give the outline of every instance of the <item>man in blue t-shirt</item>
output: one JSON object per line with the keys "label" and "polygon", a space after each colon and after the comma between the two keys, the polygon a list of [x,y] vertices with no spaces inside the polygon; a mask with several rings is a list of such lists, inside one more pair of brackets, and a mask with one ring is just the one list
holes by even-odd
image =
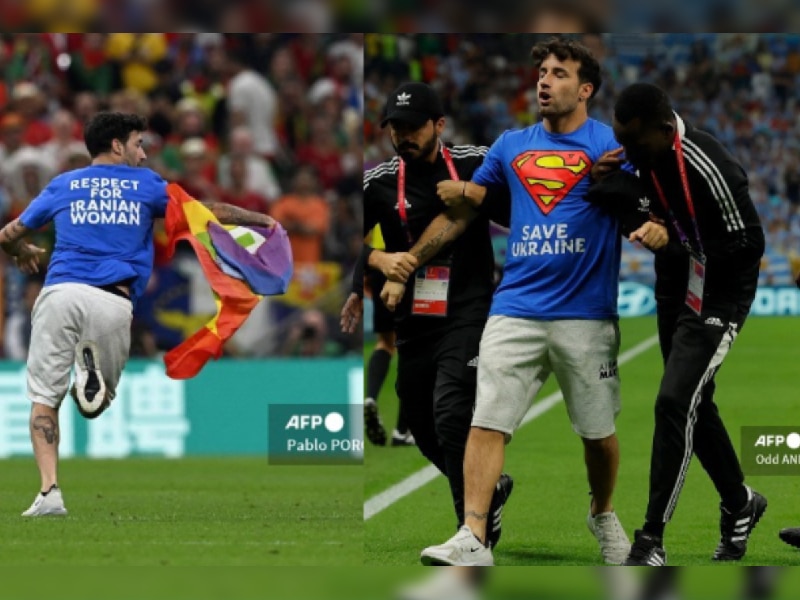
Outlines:
{"label": "man in blue t-shirt", "polygon": [[[508,185],[511,190],[511,218],[506,264],[481,341],[476,406],[465,458],[465,526],[445,544],[424,549],[423,564],[493,565],[492,550],[484,545],[488,509],[493,486],[503,467],[504,447],[520,424],[545,380],[554,373],[563,392],[572,427],[582,439],[592,499],[587,524],[598,541],[606,564],[621,564],[631,545],[611,505],[619,458],[614,422],[620,408],[617,356],[619,345],[616,299],[620,260],[620,227],[615,217],[585,200],[594,173],[619,159],[612,129],[588,117],[587,103],[601,85],[599,64],[586,48],[574,41],[555,38],[534,46],[532,56],[539,73],[538,102],[544,122],[521,130],[507,131],[494,143],[470,182],[445,181],[438,184],[439,197],[452,209],[433,223],[417,244],[434,248],[456,237],[477,210],[483,210],[487,186]],[[665,228],[648,220],[628,235],[653,249],[666,242]],[[398,284],[389,284],[383,295],[399,294]]]}
{"label": "man in blue t-shirt", "polygon": [[[147,158],[141,143],[146,121],[135,114],[99,113],[85,127],[85,140],[93,165],[57,175],[21,215],[0,231],[0,246],[25,274],[38,272],[42,249],[24,241],[24,235],[53,221],[57,235],[43,288],[33,308],[30,349],[27,364],[27,391],[32,404],[30,427],[33,448],[41,478],[41,491],[23,516],[62,515],[67,513],[57,481],[57,467],[59,432],[58,409],[67,392],[73,360],[77,371],[71,393],[79,410],[86,418],[96,418],[110,405],[129,352],[132,309],[145,288],[153,267],[153,221],[165,215],[168,199],[165,181],[151,169],[139,168]],[[274,221],[269,217],[220,203],[204,203],[222,223],[273,227]]]}

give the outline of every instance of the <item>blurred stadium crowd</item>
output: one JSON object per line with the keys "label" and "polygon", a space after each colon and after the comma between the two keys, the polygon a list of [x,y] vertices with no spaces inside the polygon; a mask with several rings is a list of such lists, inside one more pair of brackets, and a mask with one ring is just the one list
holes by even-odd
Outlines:
{"label": "blurred stadium crowd", "polygon": [[[333,356],[361,351],[361,338],[338,333],[338,314],[361,243],[362,102],[363,38],[361,34],[307,34],[136,33],[40,34],[0,34],[0,218],[4,224],[18,216],[54,175],[90,163],[82,138],[82,124],[100,109],[132,112],[147,116],[150,127],[145,137],[148,165],[201,200],[216,200],[271,214],[289,231],[295,262],[295,275],[287,295],[264,300],[225,349],[233,356]],[[213,296],[188,245],[169,264],[158,255],[166,236],[157,230],[156,267],[147,292],[135,312],[132,356],[157,356],[203,326],[215,311]],[[26,278],[3,256],[0,260],[0,351],[5,358],[25,359],[30,332],[30,312],[43,278]],[[38,232],[40,246],[53,247],[53,230]]]}
{"label": "blurred stadium crowd", "polygon": [[[762,269],[761,285],[793,285],[792,272],[800,271],[800,65],[800,34],[707,33],[703,34],[602,34],[578,35],[597,55],[605,72],[602,87],[590,106],[591,116],[610,124],[616,92],[632,82],[643,81],[659,85],[668,91],[677,110],[687,119],[718,137],[742,163],[750,176],[751,193],[762,218],[768,246]],[[525,126],[537,121],[536,80],[529,58],[530,48],[542,35],[494,34],[447,34],[389,35],[367,34],[365,40],[365,124],[366,130],[365,169],[393,154],[388,136],[376,126],[386,95],[401,81],[410,79],[431,82],[443,97],[448,123],[444,138],[453,142],[489,145],[506,129]],[[651,284],[654,279],[651,253],[624,243],[622,278]],[[498,241],[496,248],[500,256],[504,251],[504,243]]]}
{"label": "blurred stadium crowd", "polygon": [[[196,31],[232,29],[242,32],[255,32],[268,29],[298,32],[359,31],[520,32],[551,31],[702,31],[713,30],[798,31],[800,12],[792,0],[686,0],[529,0],[523,3],[516,0],[390,0],[378,2],[357,0],[173,0],[0,0],[0,31],[116,31],[183,30],[189,27]],[[542,16],[546,13],[568,23],[567,27],[541,27]]]}

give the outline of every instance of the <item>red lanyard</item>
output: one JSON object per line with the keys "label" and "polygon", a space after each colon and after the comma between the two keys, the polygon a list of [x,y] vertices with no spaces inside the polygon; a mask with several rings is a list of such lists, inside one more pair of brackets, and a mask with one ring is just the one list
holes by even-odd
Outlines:
{"label": "red lanyard", "polygon": [[[398,179],[397,202],[397,207],[402,226],[406,234],[410,246],[413,246],[413,238],[409,230],[406,206],[405,192],[406,170],[405,163],[401,157],[399,160]],[[448,169],[450,177],[457,182],[459,178],[449,149],[440,143],[441,153]]]}
{"label": "red lanyard", "polygon": [[[676,133],[674,144],[678,168],[682,184],[687,207],[694,229],[701,257],[704,253],[699,228],[689,185],[682,145],[679,134]],[[658,181],[654,171],[651,170],[651,176],[658,195],[661,202],[671,219],[673,226],[677,232],[681,242],[690,252],[693,252],[691,244],[688,238],[679,224],[678,221],[668,203],[662,188]]]}

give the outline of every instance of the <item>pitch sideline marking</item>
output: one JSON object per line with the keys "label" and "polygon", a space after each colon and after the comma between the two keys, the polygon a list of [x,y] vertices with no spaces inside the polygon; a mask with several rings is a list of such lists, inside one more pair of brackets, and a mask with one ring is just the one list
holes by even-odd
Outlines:
{"label": "pitch sideline marking", "polygon": [[[429,465],[412,474],[396,484],[368,499],[364,504],[364,521],[368,520],[433,480],[441,473],[434,465]],[[521,427],[545,413],[558,404],[564,398],[560,390],[546,397],[532,406],[523,419]],[[653,335],[619,355],[618,362],[620,366],[632,360],[658,343],[658,335]]]}

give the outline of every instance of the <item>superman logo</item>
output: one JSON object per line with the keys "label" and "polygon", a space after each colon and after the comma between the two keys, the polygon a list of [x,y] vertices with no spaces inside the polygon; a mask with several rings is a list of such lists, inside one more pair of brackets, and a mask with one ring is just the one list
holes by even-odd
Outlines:
{"label": "superman logo", "polygon": [[525,151],[512,160],[512,166],[520,181],[545,215],[549,214],[555,207],[589,172],[592,164],[585,152],[581,151]]}

